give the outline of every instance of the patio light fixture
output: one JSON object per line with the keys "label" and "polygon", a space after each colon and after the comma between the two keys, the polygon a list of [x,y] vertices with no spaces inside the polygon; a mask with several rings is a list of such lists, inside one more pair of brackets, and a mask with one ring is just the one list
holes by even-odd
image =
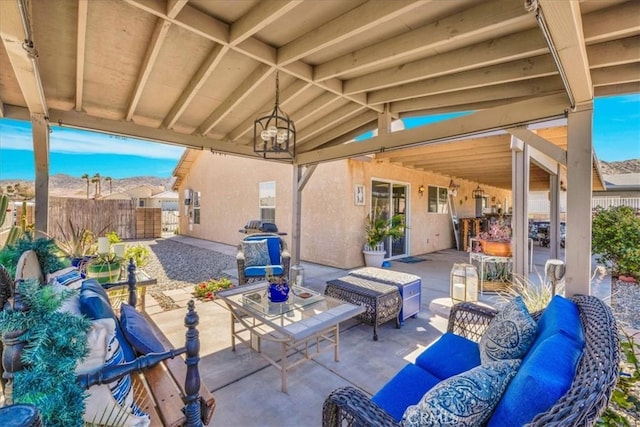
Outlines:
{"label": "patio light fixture", "polygon": [[421,184],[418,188],[418,192],[421,199],[422,198],[424,194],[425,190],[425,186]]}
{"label": "patio light fixture", "polygon": [[484,190],[478,185],[476,189],[472,191],[472,197],[475,199],[482,199],[484,196]]}
{"label": "patio light fixture", "polygon": [[295,154],[296,132],[294,123],[285,112],[282,111],[279,106],[279,75],[276,71],[276,81],[275,104],[271,112],[255,119],[254,124],[254,152],[262,155],[263,158],[281,159],[294,158]]}

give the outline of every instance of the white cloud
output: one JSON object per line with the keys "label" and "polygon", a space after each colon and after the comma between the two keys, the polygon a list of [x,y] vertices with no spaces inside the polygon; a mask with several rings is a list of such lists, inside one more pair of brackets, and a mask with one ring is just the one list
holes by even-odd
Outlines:
{"label": "white cloud", "polygon": [[[51,126],[50,143],[50,151],[61,153],[135,155],[149,158],[170,159],[178,159],[184,151],[183,147],[140,140],[134,138],[124,137],[55,126]],[[31,150],[33,146],[31,132],[31,123],[8,119],[1,119],[0,124],[0,149]]]}

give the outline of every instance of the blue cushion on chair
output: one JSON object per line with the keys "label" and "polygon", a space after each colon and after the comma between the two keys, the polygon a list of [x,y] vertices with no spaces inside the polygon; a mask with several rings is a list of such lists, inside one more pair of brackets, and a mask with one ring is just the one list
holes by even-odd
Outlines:
{"label": "blue cushion on chair", "polygon": [[437,384],[440,380],[426,371],[413,364],[408,364],[400,371],[379,391],[371,399],[399,422],[402,418],[404,412],[409,405],[413,405],[417,403],[427,391]]}
{"label": "blue cushion on chair", "polygon": [[567,392],[573,380],[582,352],[583,346],[576,343],[561,332],[546,339],[529,352],[496,408],[494,413],[489,421],[488,427],[506,426],[504,427],[520,426],[531,422],[536,415],[547,410],[561,397]]}
{"label": "blue cushion on chair", "polygon": [[249,267],[245,268],[245,277],[264,277],[266,273],[266,267],[267,267],[271,267],[272,271],[272,275],[279,276],[283,274],[283,269],[281,265],[267,265],[265,268],[265,266],[260,267],[256,266]]}
{"label": "blue cushion on chair", "polygon": [[452,333],[448,332],[443,335],[423,352],[416,360],[415,364],[442,380],[461,373],[480,365],[480,355],[478,344],[468,339]]}
{"label": "blue cushion on chair", "polygon": [[537,333],[535,341],[530,351],[532,351],[536,346],[547,338],[559,332],[562,332],[583,347],[585,342],[584,335],[577,306],[574,302],[559,295],[555,295],[544,311],[538,322]]}

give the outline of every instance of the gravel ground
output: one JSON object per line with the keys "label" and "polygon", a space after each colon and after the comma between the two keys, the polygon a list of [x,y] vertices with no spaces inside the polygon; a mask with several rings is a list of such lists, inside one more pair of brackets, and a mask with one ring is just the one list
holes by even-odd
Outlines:
{"label": "gravel ground", "polygon": [[169,297],[165,296],[162,292],[168,290],[192,287],[199,282],[213,278],[232,277],[222,272],[236,267],[236,262],[234,257],[166,239],[161,240],[144,240],[126,243],[133,245],[141,244],[150,248],[150,259],[148,264],[144,267],[144,271],[152,277],[157,279],[158,284],[148,289],[150,294],[156,299],[164,310],[178,308]]}
{"label": "gravel ground", "polygon": [[611,306],[617,321],[624,327],[640,331],[640,284],[636,283],[628,283],[620,281],[614,281],[612,284]]}

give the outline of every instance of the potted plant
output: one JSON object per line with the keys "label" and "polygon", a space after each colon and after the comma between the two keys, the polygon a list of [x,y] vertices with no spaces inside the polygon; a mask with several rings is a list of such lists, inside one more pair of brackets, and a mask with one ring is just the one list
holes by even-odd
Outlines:
{"label": "potted plant", "polygon": [[74,224],[71,219],[68,219],[68,224],[67,231],[59,222],[58,225],[59,232],[62,237],[61,239],[56,239],[56,244],[60,249],[70,260],[73,266],[77,267],[81,264],[88,261],[91,256],[96,253],[96,238],[93,232],[86,228]]}
{"label": "potted plant", "polygon": [[95,278],[100,284],[115,282],[119,278],[122,264],[122,260],[113,253],[106,253],[102,254],[98,254],[90,259],[85,266],[86,270],[86,274],[88,278]]}
{"label": "potted plant", "polygon": [[288,299],[288,295],[290,290],[287,279],[284,275],[282,276],[273,276],[271,267],[265,267],[265,273],[266,279],[269,283],[268,293],[269,292],[268,298],[272,302],[284,302]]}
{"label": "potted plant", "polygon": [[477,238],[480,244],[480,250],[487,255],[506,257],[511,256],[511,245],[510,245],[512,233],[511,226],[507,222],[504,217],[499,217],[498,219],[490,223],[488,230],[482,232],[477,235]]}
{"label": "potted plant", "polygon": [[403,237],[405,228],[404,215],[399,214],[394,216],[390,219],[386,219],[382,214],[378,213],[372,218],[368,216],[365,228],[365,237],[366,241],[363,252],[366,266],[381,267],[386,253],[384,249],[384,240],[390,237],[394,240]]}

